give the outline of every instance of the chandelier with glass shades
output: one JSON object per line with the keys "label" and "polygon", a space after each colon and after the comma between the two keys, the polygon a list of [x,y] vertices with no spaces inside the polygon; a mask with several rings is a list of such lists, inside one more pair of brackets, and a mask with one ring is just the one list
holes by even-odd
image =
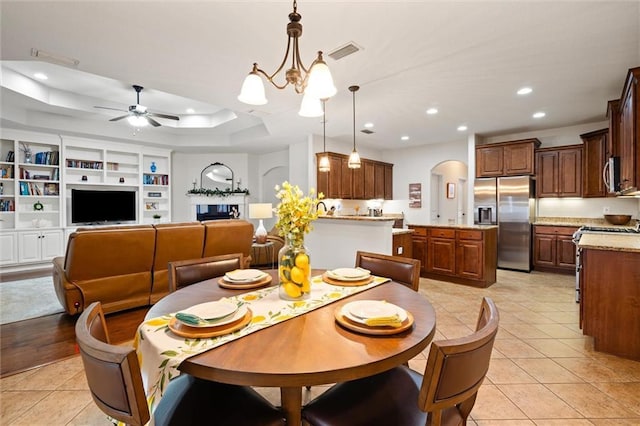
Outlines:
{"label": "chandelier with glass shades", "polygon": [[[300,58],[299,45],[299,39],[302,34],[301,16],[297,11],[297,1],[293,0],[293,12],[288,15],[290,21],[287,25],[288,42],[284,57],[279,67],[270,75],[258,67],[257,63],[253,64],[252,70],[244,80],[238,100],[244,103],[252,105],[263,105],[267,103],[263,81],[260,75],[264,76],[272,85],[279,89],[285,89],[288,85],[292,85],[298,94],[304,94],[300,115],[310,117],[316,117],[322,115],[320,104],[320,99],[327,99],[335,95],[337,91],[329,69],[320,51],[309,69],[305,67]],[[288,61],[290,52],[292,52],[290,63],[291,67],[286,70],[283,83],[278,84],[274,79]],[[306,107],[307,103],[311,107]]]}

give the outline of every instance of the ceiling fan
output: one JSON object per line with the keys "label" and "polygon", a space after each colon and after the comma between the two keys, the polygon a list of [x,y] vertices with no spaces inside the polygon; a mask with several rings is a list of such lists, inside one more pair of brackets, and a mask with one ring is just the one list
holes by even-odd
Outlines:
{"label": "ceiling fan", "polygon": [[[162,125],[152,117],[156,117],[174,120],[179,120],[178,116],[156,113],[152,113],[147,110],[147,107],[140,105],[140,93],[143,89],[143,87],[138,85],[132,85],[137,94],[137,101],[135,105],[129,106],[127,115],[116,117],[109,120],[110,121],[117,121],[126,118],[131,125],[140,127],[150,124],[156,128]],[[95,106],[97,108],[119,111],[123,111],[124,110],[109,107]]]}

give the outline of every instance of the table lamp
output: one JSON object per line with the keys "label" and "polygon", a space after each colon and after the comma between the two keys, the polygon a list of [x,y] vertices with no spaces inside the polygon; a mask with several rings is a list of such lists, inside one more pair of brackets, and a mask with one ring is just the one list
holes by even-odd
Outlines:
{"label": "table lamp", "polygon": [[249,205],[249,217],[252,219],[259,219],[259,225],[255,232],[256,243],[263,244],[267,242],[267,231],[264,226],[263,219],[272,218],[273,214],[273,209],[271,203],[254,203]]}

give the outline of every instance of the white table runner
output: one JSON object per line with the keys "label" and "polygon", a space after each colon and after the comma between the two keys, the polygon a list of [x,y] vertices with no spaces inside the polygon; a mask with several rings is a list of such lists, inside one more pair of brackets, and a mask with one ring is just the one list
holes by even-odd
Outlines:
{"label": "white table runner", "polygon": [[192,339],[177,336],[168,329],[168,324],[174,313],[145,321],[139,327],[134,340],[142,373],[142,377],[149,406],[152,413],[159,402],[169,381],[181,373],[177,368],[184,359],[193,356],[273,325],[303,314],[351,295],[368,289],[388,281],[388,278],[374,277],[373,282],[362,286],[338,286],[325,283],[320,275],[312,278],[311,294],[308,299],[300,301],[287,301],[279,298],[277,285],[226,298],[233,302],[245,302],[253,313],[252,320],[247,326],[235,332],[217,337]]}

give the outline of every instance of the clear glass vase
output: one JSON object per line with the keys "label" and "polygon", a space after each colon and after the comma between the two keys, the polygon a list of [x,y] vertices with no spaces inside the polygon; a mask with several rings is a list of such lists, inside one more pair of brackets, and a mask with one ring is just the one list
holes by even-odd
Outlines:
{"label": "clear glass vase", "polygon": [[284,246],[279,250],[278,257],[279,283],[279,295],[281,299],[294,301],[307,299],[310,295],[311,288],[311,272],[309,251],[304,245],[304,239],[300,237],[296,238],[286,237]]}

